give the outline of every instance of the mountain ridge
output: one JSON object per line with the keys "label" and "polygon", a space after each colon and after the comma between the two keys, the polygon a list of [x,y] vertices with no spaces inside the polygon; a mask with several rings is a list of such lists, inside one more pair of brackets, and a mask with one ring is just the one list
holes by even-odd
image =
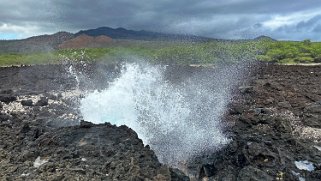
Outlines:
{"label": "mountain ridge", "polygon": [[216,40],[213,38],[205,37],[193,35],[176,34],[162,33],[143,30],[135,31],[137,30],[129,30],[121,27],[117,28],[104,27],[100,27],[98,28],[85,30],[81,30],[75,34],[76,36],[81,34],[85,34],[91,36],[95,36],[104,35],[112,38],[113,39],[122,39],[143,40],[172,40],[191,41],[201,41]]}
{"label": "mountain ridge", "polygon": [[[52,34],[47,34],[29,37],[24,39],[14,40],[0,40],[0,53],[14,53],[42,51],[49,51],[57,49],[66,48],[75,48],[79,47],[83,48],[90,47],[102,47],[112,40],[126,40],[157,41],[170,41],[193,42],[222,41],[230,42],[231,41],[248,41],[246,40],[236,40],[218,39],[186,34],[176,34],[162,33],[143,30],[135,31],[137,30],[129,30],[121,27],[117,28],[105,27],[100,27],[92,29],[82,30],[75,33],[72,33],[64,31],[60,31],[56,33]],[[275,40],[267,36],[260,36],[258,37],[251,40]],[[88,37],[76,38],[83,35],[87,35]],[[99,36],[106,36],[103,38],[94,39]],[[101,40],[99,43],[99,39]]]}

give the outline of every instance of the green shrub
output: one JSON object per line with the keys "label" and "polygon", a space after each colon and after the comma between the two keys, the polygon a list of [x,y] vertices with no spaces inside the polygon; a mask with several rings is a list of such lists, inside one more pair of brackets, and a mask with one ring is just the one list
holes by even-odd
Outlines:
{"label": "green shrub", "polygon": [[283,64],[296,64],[297,63],[294,59],[290,58],[287,58],[283,59],[279,61],[278,62],[278,63]]}
{"label": "green shrub", "polygon": [[257,55],[256,57],[258,61],[272,62],[272,58],[270,56],[264,55]]}
{"label": "green shrub", "polygon": [[293,60],[296,62],[303,63],[311,63],[315,60],[311,57],[297,57]]}

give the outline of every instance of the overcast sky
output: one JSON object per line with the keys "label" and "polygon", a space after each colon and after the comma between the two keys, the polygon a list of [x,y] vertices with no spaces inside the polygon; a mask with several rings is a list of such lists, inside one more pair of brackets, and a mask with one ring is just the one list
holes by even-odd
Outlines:
{"label": "overcast sky", "polygon": [[310,39],[316,41],[321,41],[321,0],[0,0],[0,39],[8,39],[23,38],[35,35],[52,33],[63,30],[65,31],[76,32],[80,30],[107,26],[115,28],[120,27],[136,30],[145,30],[161,32],[191,34],[216,38],[236,39],[243,38],[251,38],[263,35],[267,35],[277,39],[297,40]]}

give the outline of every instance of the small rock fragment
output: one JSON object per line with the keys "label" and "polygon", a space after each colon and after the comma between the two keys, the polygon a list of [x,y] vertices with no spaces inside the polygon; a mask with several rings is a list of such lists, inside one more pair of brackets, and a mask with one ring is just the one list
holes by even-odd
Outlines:
{"label": "small rock fragment", "polygon": [[313,163],[310,162],[306,160],[302,161],[295,161],[295,164],[298,169],[302,170],[306,170],[312,172],[310,171],[314,171],[315,168],[313,164]]}
{"label": "small rock fragment", "polygon": [[254,90],[253,86],[243,86],[239,87],[240,92],[243,94],[254,92],[252,91]]}
{"label": "small rock fragment", "polygon": [[83,128],[90,128],[95,125],[93,123],[82,120],[80,122],[80,127]]}
{"label": "small rock fragment", "polygon": [[34,162],[33,166],[37,168],[44,164],[48,162],[48,160],[46,159],[41,159],[41,158],[39,155]]}
{"label": "small rock fragment", "polygon": [[22,100],[21,103],[21,105],[26,106],[33,106],[33,101],[31,100]]}
{"label": "small rock fragment", "polygon": [[244,112],[244,108],[240,105],[232,105],[230,109],[230,114],[234,115],[241,114]]}
{"label": "small rock fragment", "polygon": [[315,148],[320,151],[321,151],[321,146],[316,146],[315,144],[314,148]]}
{"label": "small rock fragment", "polygon": [[26,177],[30,175],[30,173],[25,173],[21,174],[22,177]]}
{"label": "small rock fragment", "polygon": [[284,102],[280,102],[279,101],[278,106],[282,108],[288,109],[292,107],[290,103],[286,101],[282,101]]}

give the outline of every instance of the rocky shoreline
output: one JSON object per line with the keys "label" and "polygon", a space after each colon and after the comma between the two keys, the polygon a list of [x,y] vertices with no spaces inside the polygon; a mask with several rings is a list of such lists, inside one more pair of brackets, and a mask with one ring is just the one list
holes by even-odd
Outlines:
{"label": "rocky shoreline", "polygon": [[[95,125],[81,120],[75,105],[83,90],[106,87],[109,80],[117,77],[119,70],[118,65],[90,64],[83,66],[69,65],[47,65],[24,67],[12,67],[0,68],[0,109],[0,176],[1,180],[143,180],[303,180],[321,180],[321,66],[306,66],[256,65],[251,73],[234,92],[234,98],[223,120],[228,125],[225,131],[232,140],[226,147],[214,153],[208,153],[188,161],[178,170],[161,164],[154,153],[149,147],[144,145],[135,132],[125,126],[117,127],[109,124]],[[88,81],[79,82],[75,77],[75,73]],[[199,67],[185,68],[187,73],[192,69],[200,70]]]}
{"label": "rocky shoreline", "polygon": [[201,168],[198,178],[207,178],[210,180],[321,180],[321,131],[320,127],[321,123],[321,83],[321,66],[315,66],[308,67],[300,66],[261,65],[250,77],[246,85],[240,86],[238,95],[230,105],[230,110],[225,119],[232,124],[227,131],[230,134],[233,141],[225,148],[218,152],[208,156],[199,158],[190,164],[195,168],[195,163],[199,163],[198,168]]}

